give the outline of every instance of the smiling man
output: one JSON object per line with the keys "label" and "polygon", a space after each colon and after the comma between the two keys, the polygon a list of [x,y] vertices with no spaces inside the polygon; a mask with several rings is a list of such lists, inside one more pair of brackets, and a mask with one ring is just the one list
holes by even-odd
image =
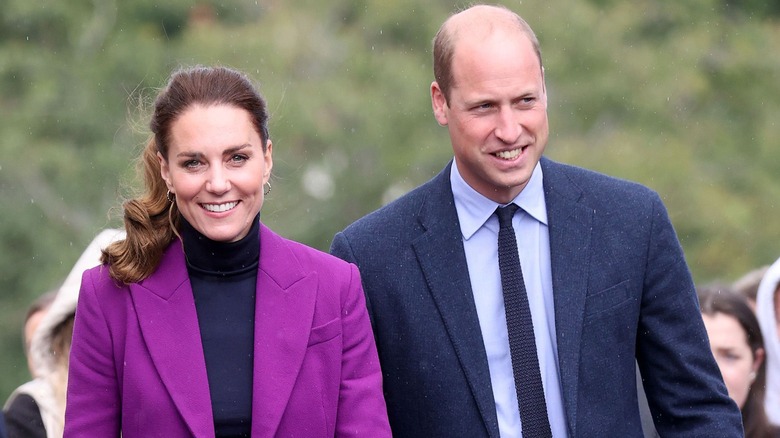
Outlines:
{"label": "smiling man", "polygon": [[431,86],[432,109],[437,122],[448,129],[454,158],[437,177],[394,202],[361,219],[335,236],[330,252],[359,266],[382,365],[388,413],[395,437],[642,437],[635,370],[638,363],[656,428],[662,436],[742,436],[741,413],[728,396],[708,344],[689,270],[665,209],[658,195],[645,187],[542,158],[548,139],[547,94],[539,42],[526,21],[504,7],[478,5],[449,17],[434,38],[434,81]]}

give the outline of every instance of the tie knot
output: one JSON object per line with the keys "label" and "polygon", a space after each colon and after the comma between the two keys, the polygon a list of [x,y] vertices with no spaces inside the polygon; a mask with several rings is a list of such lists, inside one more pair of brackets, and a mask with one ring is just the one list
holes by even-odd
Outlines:
{"label": "tie knot", "polygon": [[513,203],[511,203],[504,207],[499,207],[495,210],[498,217],[500,227],[503,228],[512,226],[512,219],[515,213],[519,208],[519,206]]}

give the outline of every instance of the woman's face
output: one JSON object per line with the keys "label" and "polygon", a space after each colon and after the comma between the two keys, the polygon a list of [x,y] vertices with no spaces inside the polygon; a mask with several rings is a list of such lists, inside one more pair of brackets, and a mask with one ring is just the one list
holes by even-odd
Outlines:
{"label": "woman's face", "polygon": [[185,219],[200,233],[215,241],[231,242],[239,240],[247,235],[255,217],[260,210],[264,201],[263,186],[268,180],[272,166],[272,146],[270,140],[264,153],[262,147],[262,141],[253,123],[249,112],[233,106],[220,104],[208,106],[194,105],[181,114],[171,126],[171,137],[167,158],[160,155],[161,173],[171,193],[175,194],[177,206]]}
{"label": "woman's face", "polygon": [[729,395],[738,405],[741,409],[745,403],[751,385],[755,379],[759,367],[763,358],[763,350],[757,350],[755,359],[747,340],[747,334],[735,317],[721,313],[716,313],[712,315],[703,315],[704,323],[708,334],[712,352],[717,362],[726,385]]}

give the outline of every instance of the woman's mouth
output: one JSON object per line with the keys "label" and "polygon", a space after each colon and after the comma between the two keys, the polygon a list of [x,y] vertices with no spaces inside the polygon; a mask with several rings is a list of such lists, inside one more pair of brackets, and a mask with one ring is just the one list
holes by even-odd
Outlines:
{"label": "woman's mouth", "polygon": [[222,212],[228,211],[234,208],[239,204],[236,200],[232,202],[223,203],[215,204],[208,204],[204,203],[200,205],[208,211],[217,213]]}

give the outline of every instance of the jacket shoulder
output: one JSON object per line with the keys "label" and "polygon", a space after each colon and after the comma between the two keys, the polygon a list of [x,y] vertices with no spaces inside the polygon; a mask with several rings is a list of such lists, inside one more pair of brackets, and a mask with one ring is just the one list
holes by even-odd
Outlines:
{"label": "jacket shoulder", "polygon": [[337,275],[332,275],[338,273],[348,276],[349,263],[337,257],[316,248],[307,245],[300,242],[277,235],[277,238],[286,246],[301,265],[304,270],[316,270],[322,272],[330,272],[332,277]]}
{"label": "jacket shoulder", "polygon": [[544,158],[542,164],[544,175],[544,185],[546,196],[555,193],[571,196],[581,196],[584,203],[598,210],[614,208],[627,209],[661,203],[659,195],[653,190],[637,182],[611,176],[595,171],[571,165],[560,163]]}
{"label": "jacket shoulder", "polygon": [[400,197],[357,220],[344,229],[343,233],[351,238],[368,237],[374,238],[378,235],[395,234],[417,223],[417,219],[427,200],[433,196],[438,196],[442,189],[443,184],[449,184],[449,177],[443,173],[449,170],[449,166],[437,176]]}

